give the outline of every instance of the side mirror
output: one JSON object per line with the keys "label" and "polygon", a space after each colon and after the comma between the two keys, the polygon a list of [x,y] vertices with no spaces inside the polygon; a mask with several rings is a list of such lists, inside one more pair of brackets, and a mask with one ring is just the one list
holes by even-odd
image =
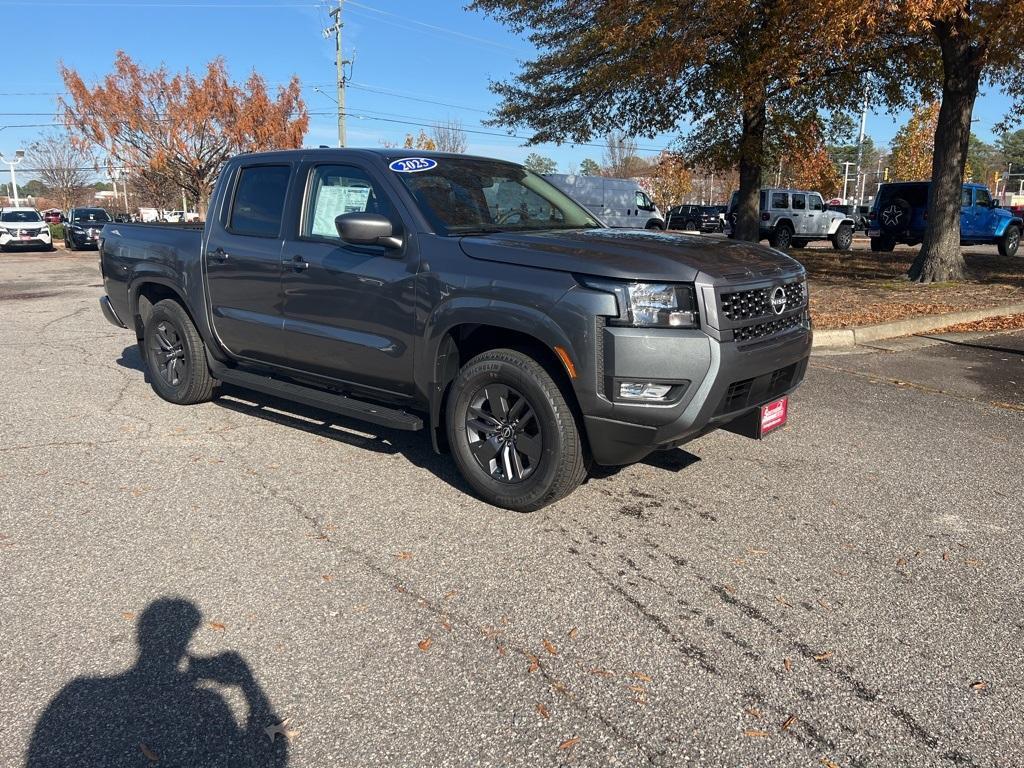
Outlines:
{"label": "side mirror", "polygon": [[991,202],[991,208],[995,209],[1000,207],[1000,201],[995,199],[994,198]]}
{"label": "side mirror", "polygon": [[354,245],[377,245],[395,249],[400,248],[403,243],[402,239],[394,235],[391,221],[383,215],[364,212],[355,212],[340,215],[335,218],[335,223],[339,236],[344,242]]}

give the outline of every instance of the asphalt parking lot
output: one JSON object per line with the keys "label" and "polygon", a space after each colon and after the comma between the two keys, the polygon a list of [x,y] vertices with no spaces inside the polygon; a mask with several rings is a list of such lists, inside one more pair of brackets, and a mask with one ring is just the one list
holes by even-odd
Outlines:
{"label": "asphalt parking lot", "polygon": [[[1024,477],[1024,333],[907,342],[815,359],[791,406],[791,425],[762,443],[720,432],[638,465],[600,473],[566,501],[525,516],[488,507],[469,495],[448,459],[433,455],[425,434],[393,433],[233,389],[212,403],[184,409],[164,402],[149,390],[131,334],[105,323],[96,301],[101,292],[95,254],[0,255],[0,766],[89,765],[100,751],[115,765],[454,766],[458,765],[957,766],[1018,766],[1024,751],[1019,698],[1024,686]],[[290,738],[263,730],[287,718]]]}

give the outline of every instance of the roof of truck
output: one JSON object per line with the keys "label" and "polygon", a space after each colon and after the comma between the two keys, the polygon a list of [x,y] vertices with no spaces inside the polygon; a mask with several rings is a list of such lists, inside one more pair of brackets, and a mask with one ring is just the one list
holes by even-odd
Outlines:
{"label": "roof of truck", "polygon": [[517,163],[499,158],[459,153],[451,153],[400,147],[391,148],[320,147],[286,150],[276,150],[264,152],[246,153],[236,156],[248,159],[282,160],[291,159],[297,155],[330,157],[335,156],[350,156],[386,158],[391,159],[410,157],[465,159],[474,159],[495,162],[505,162],[518,165]]}

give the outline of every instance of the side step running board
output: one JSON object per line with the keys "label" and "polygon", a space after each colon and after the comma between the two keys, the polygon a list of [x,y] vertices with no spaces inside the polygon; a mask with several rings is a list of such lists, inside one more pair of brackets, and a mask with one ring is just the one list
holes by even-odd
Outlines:
{"label": "side step running board", "polygon": [[422,419],[405,411],[386,407],[351,398],[340,394],[332,393],[266,376],[224,366],[210,359],[212,374],[219,380],[242,387],[332,412],[337,414],[394,429],[416,432],[424,427]]}

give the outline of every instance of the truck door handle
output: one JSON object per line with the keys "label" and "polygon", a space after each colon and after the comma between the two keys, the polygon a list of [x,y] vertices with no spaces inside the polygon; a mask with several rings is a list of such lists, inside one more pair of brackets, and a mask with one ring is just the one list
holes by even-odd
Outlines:
{"label": "truck door handle", "polygon": [[208,259],[223,263],[229,261],[229,254],[222,248],[218,248],[207,252]]}
{"label": "truck door handle", "polygon": [[310,264],[300,255],[296,255],[289,259],[282,260],[285,266],[291,266],[295,272],[307,270]]}

